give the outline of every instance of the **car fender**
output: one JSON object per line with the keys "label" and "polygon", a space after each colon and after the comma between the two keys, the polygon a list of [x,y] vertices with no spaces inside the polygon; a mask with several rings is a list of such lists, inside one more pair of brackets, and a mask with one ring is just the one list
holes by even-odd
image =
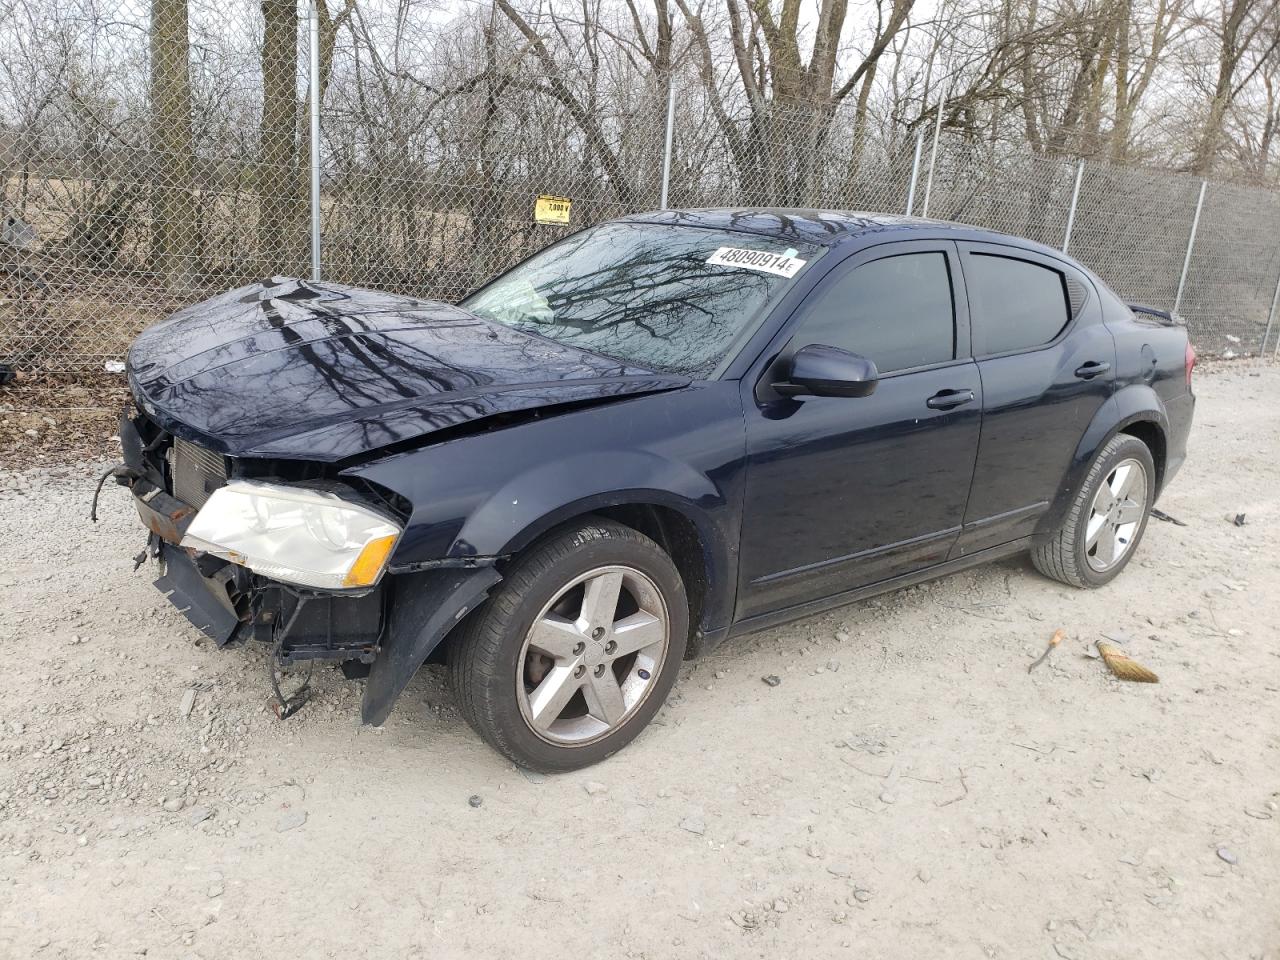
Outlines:
{"label": "car fender", "polygon": [[[724,495],[709,478],[687,465],[642,449],[589,455],[541,464],[512,478],[470,513],[449,552],[449,556],[508,556],[519,553],[544,534],[571,519],[615,506],[653,506],[671,509],[687,519],[696,530],[703,549],[703,562],[708,583],[735,583],[732,539],[712,518],[713,508],[725,506]],[[733,598],[731,590],[719,590],[703,610],[701,626],[710,630],[727,624]]]}
{"label": "car fender", "polygon": [[1136,422],[1152,422],[1167,437],[1169,433],[1169,423],[1162,401],[1153,389],[1144,382],[1123,387],[1111,396],[1099,409],[1080,440],[1050,510],[1043,515],[1036,531],[1036,536],[1047,535],[1056,529],[1068,510],[1094,459],[1105,444],[1115,435]]}
{"label": "car fender", "polygon": [[393,455],[343,471],[345,477],[358,477],[401,495],[410,507],[403,534],[391,558],[389,573],[400,574],[424,570],[499,565],[549,530],[571,518],[622,505],[665,507],[686,519],[701,541],[707,581],[699,625],[708,632],[728,626],[736,596],[737,535],[743,491],[745,430],[738,383],[718,381],[554,416]]}
{"label": "car fender", "polygon": [[397,699],[433,650],[465,616],[487,597],[489,590],[502,579],[493,566],[473,569],[444,569],[401,575],[394,579],[395,603],[391,605],[389,622],[367,680],[361,710],[362,723],[379,726],[387,719]]}
{"label": "car fender", "polygon": [[721,503],[722,496],[709,479],[686,465],[644,450],[622,451],[582,456],[540,464],[509,480],[469,515],[450,553],[507,554],[518,552],[549,529],[570,518],[600,508],[622,504],[647,503],[674,508],[698,526],[701,534],[715,536],[714,531],[703,528],[703,516],[696,503]]}

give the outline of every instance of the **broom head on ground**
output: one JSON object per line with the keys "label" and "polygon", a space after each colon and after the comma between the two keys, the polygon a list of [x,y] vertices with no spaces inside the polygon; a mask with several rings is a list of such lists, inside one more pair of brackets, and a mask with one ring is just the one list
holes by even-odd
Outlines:
{"label": "broom head on ground", "polygon": [[1158,676],[1150,670],[1128,657],[1117,647],[1103,641],[1096,641],[1096,648],[1109,669],[1118,679],[1134,682],[1154,683],[1159,682]]}

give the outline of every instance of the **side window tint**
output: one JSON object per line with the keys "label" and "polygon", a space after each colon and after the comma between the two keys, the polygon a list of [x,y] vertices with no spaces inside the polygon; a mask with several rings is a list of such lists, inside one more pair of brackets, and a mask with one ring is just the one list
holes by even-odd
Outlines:
{"label": "side window tint", "polygon": [[971,254],[966,262],[965,276],[975,310],[972,319],[975,355],[981,356],[1037,347],[1052,341],[1065,327],[1070,317],[1064,280],[1061,272],[1027,261],[987,254]]}
{"label": "side window tint", "polygon": [[793,347],[819,343],[838,347],[871,359],[882,373],[953,359],[955,355],[955,323],[949,271],[946,256],[939,252],[894,255],[862,264],[830,283],[805,309]]}

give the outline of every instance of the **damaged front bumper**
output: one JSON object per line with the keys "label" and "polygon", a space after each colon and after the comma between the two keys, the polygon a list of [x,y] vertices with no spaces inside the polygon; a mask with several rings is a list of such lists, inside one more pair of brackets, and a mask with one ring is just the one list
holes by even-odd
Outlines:
{"label": "damaged front bumper", "polygon": [[140,518],[149,532],[147,547],[138,560],[155,559],[161,573],[153,583],[187,619],[220,647],[253,640],[270,644],[274,666],[326,659],[340,663],[348,676],[368,675],[361,715],[365,723],[382,724],[415,672],[455,626],[484,599],[501,577],[491,563],[458,568],[424,569],[384,576],[375,587],[359,590],[330,591],[302,588],[263,577],[240,565],[179,545],[199,510],[173,496],[165,458],[166,436],[145,418],[120,423],[125,465],[113,472],[118,482],[130,488]]}

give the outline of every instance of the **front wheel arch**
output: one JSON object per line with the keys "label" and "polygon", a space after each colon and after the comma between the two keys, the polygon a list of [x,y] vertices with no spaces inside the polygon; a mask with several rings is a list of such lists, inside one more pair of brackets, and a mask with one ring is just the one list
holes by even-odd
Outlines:
{"label": "front wheel arch", "polygon": [[670,557],[684,581],[690,605],[690,636],[685,658],[692,659],[703,653],[702,638],[727,626],[736,597],[734,587],[736,577],[726,539],[715,527],[711,519],[684,500],[659,491],[636,490],[611,492],[567,504],[531,522],[515,534],[499,552],[504,557],[517,557],[564,527],[590,520],[603,518],[631,528],[655,541]]}
{"label": "front wheel arch", "polygon": [[703,653],[702,637],[717,626],[714,622],[722,605],[727,604],[731,608],[733,596],[724,597],[725,589],[715,590],[715,583],[732,583],[724,572],[724,559],[716,560],[712,538],[683,510],[647,499],[616,502],[611,497],[602,504],[593,506],[584,505],[543,518],[522,532],[502,554],[513,559],[566,528],[596,520],[609,520],[645,535],[659,545],[674,563],[684,583],[689,604],[690,633],[684,659],[694,659]]}

